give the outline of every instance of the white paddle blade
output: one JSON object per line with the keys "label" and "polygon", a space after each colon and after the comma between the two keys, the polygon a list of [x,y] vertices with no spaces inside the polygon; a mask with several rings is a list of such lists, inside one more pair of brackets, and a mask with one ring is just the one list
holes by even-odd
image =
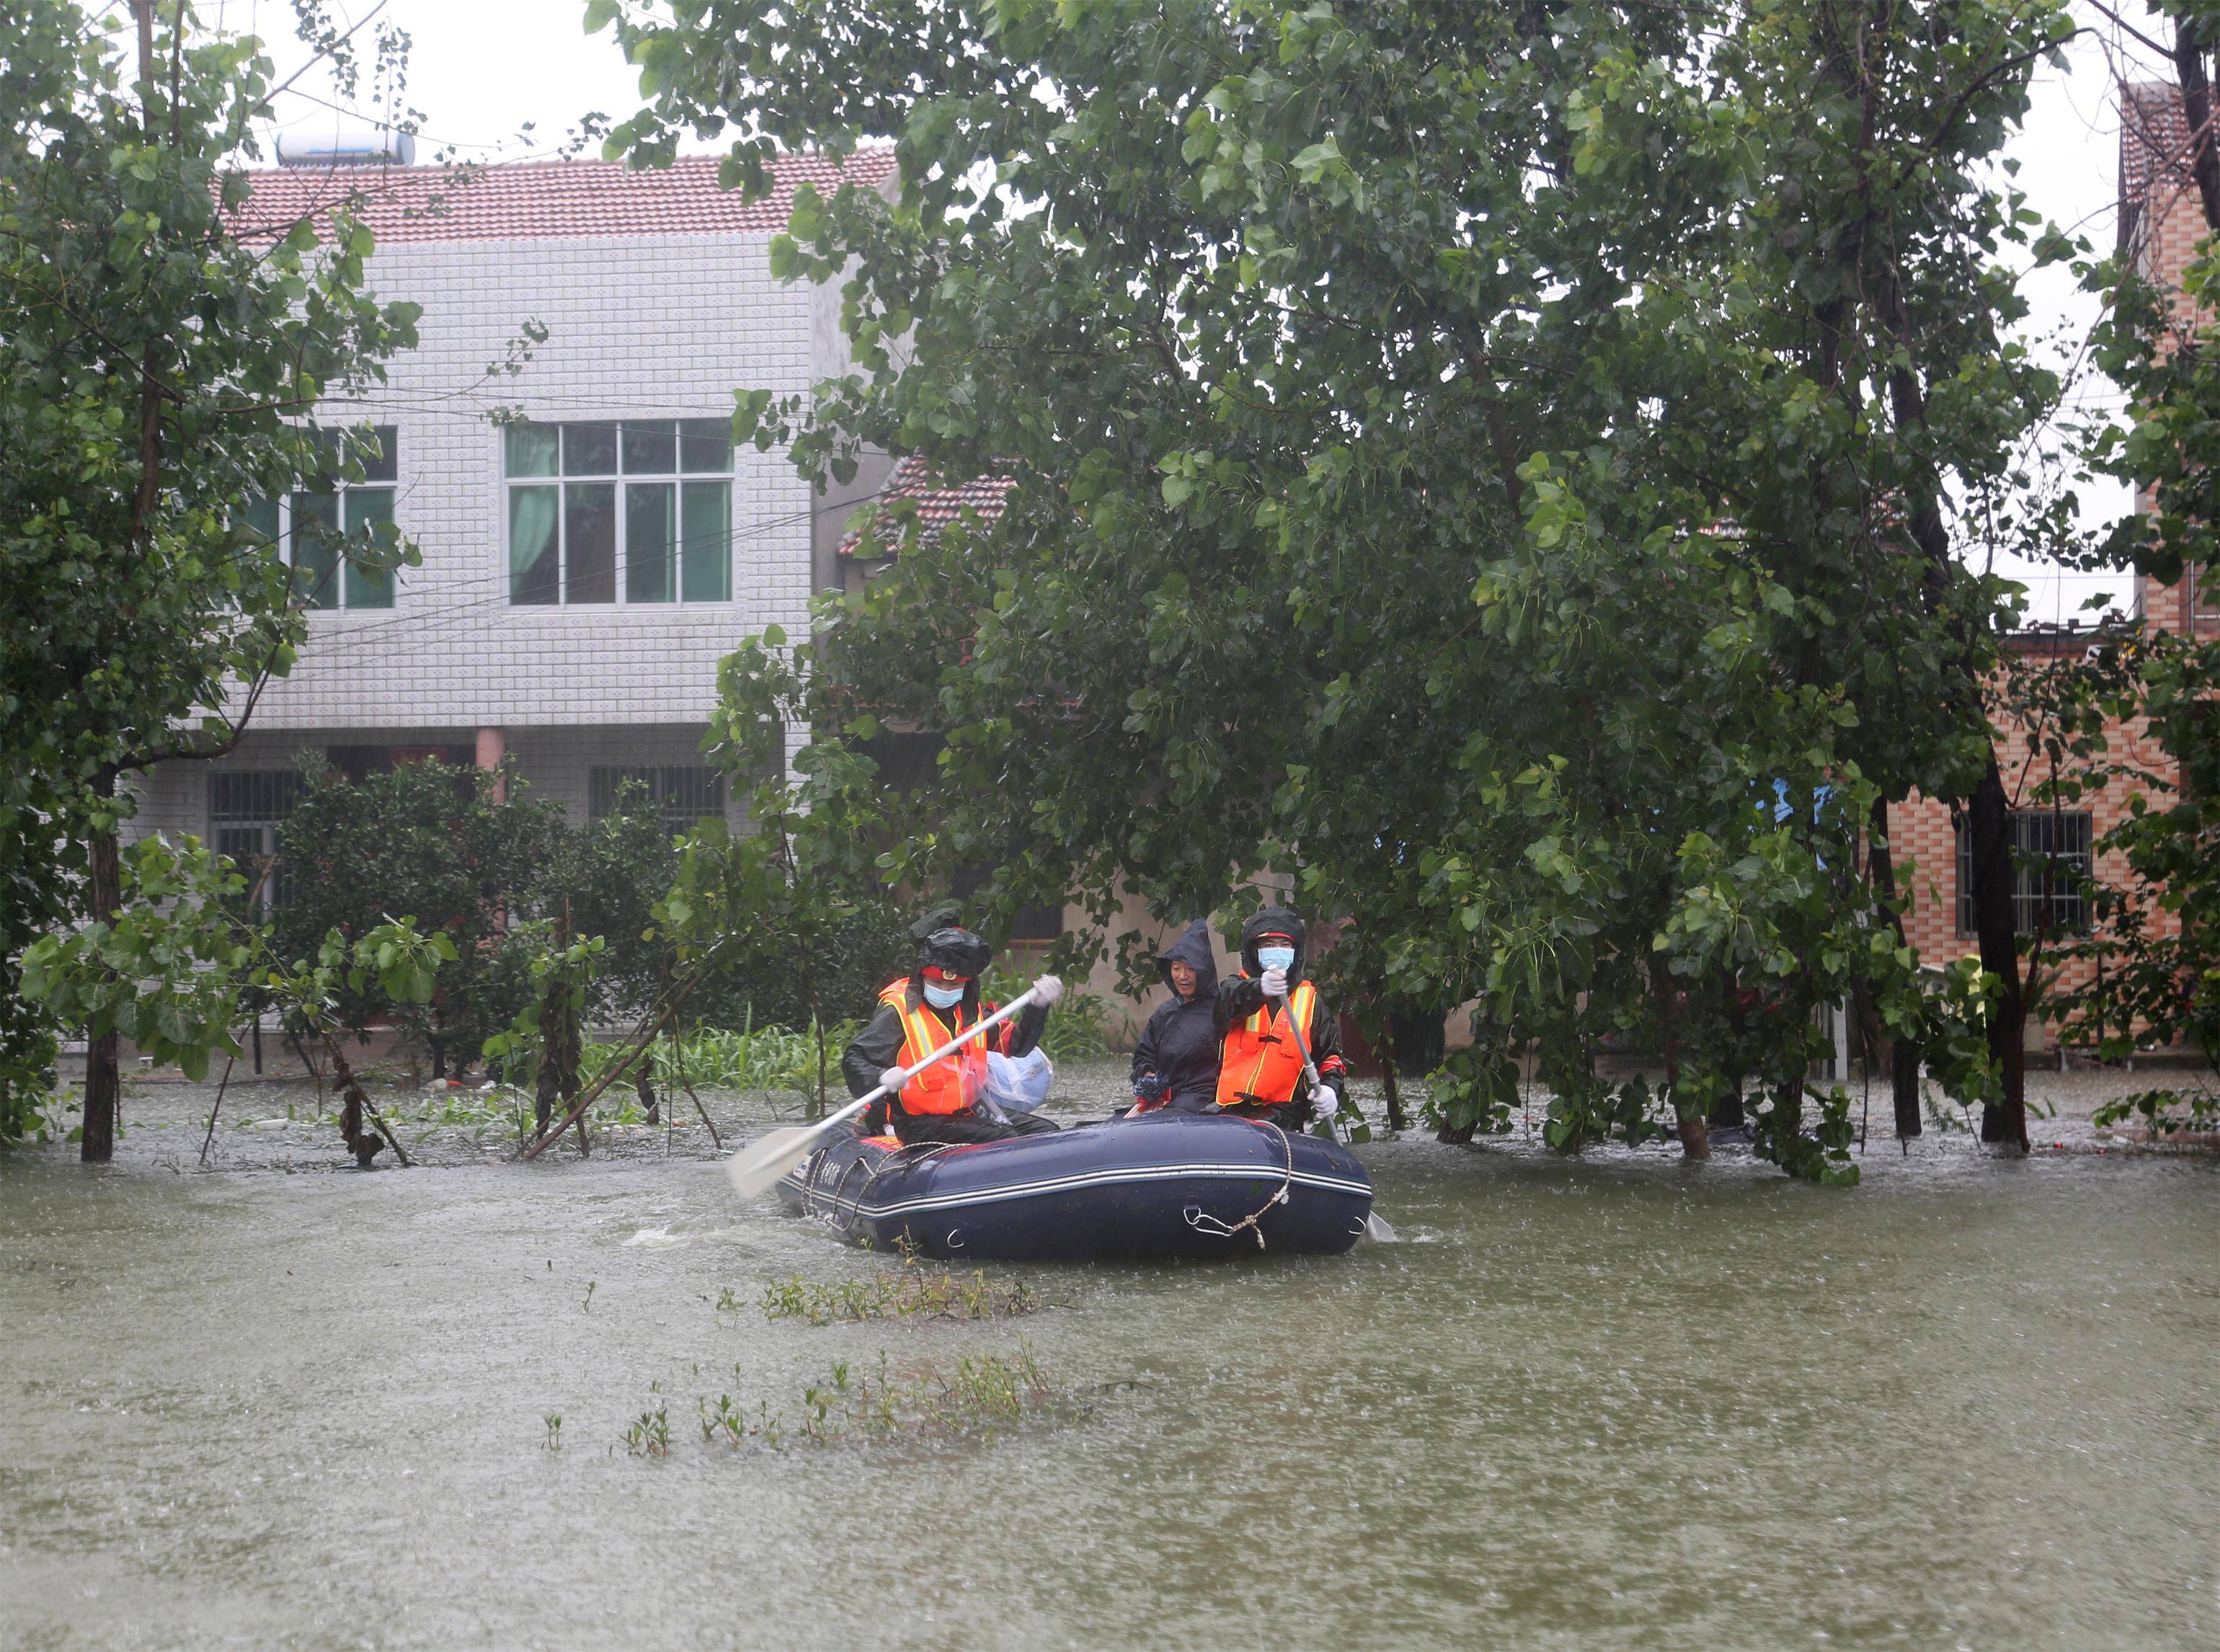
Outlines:
{"label": "white paddle blade", "polygon": [[745,1200],[770,1190],[805,1153],[821,1131],[810,1126],[789,1126],[774,1130],[735,1152],[726,1163],[727,1173],[737,1194]]}
{"label": "white paddle blade", "polygon": [[1399,1237],[1394,1228],[1386,1219],[1376,1213],[1369,1212],[1364,1222],[1364,1233],[1367,1237],[1380,1243],[1397,1243]]}

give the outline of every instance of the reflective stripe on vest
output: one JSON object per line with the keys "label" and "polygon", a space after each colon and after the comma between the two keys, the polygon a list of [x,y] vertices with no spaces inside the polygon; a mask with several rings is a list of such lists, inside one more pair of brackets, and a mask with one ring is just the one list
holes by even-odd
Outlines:
{"label": "reflective stripe on vest", "polygon": [[1287,1005],[1271,1003],[1230,1030],[1224,1042],[1216,1100],[1222,1107],[1253,1104],[1279,1105],[1293,1100],[1305,1062],[1286,1018],[1290,1009],[1301,1019],[1294,1025],[1304,1029],[1306,1038],[1314,1016],[1318,994],[1309,981],[1298,982]]}
{"label": "reflective stripe on vest", "polygon": [[[903,1110],[911,1115],[957,1113],[969,1110],[985,1090],[987,1069],[983,1037],[907,1081],[897,1099]],[[896,1065],[907,1069],[976,1023],[976,1015],[968,1017],[961,1003],[950,1013],[955,1024],[951,1031],[921,1003],[913,1008],[909,1002],[909,980],[907,976],[882,988],[878,1001],[895,1009],[901,1020],[905,1037]]]}

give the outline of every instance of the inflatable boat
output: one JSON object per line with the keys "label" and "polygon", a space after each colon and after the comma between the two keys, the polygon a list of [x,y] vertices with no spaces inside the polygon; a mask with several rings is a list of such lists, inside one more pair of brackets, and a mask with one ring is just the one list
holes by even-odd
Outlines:
{"label": "inflatable boat", "polygon": [[1364,1167],[1341,1144],[1237,1118],[1181,1116],[1125,1120],[981,1144],[903,1146],[894,1138],[835,1130],[777,1184],[788,1209],[826,1222],[850,1239],[884,1250],[907,1245],[949,1261],[1220,1256],[1265,1254],[1334,1254],[1348,1250],[1363,1232],[1373,1195]]}

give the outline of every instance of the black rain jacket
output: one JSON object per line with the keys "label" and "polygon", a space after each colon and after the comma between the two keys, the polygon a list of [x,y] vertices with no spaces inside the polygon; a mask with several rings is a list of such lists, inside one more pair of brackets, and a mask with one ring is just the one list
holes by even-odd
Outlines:
{"label": "black rain jacket", "polygon": [[[1306,926],[1294,913],[1283,907],[1267,907],[1251,916],[1244,926],[1242,938],[1242,972],[1225,983],[1217,994],[1215,1026],[1220,1040],[1238,1023],[1253,1015],[1265,1006],[1264,994],[1257,978],[1263,971],[1257,956],[1259,937],[1269,932],[1292,936],[1296,961],[1288,973],[1290,989],[1302,977],[1306,953]],[[1345,1063],[1341,1052],[1338,1021],[1319,994],[1304,1037],[1313,1063],[1324,1080],[1339,1086],[1345,1084]],[[1298,1079],[1295,1101],[1306,1098],[1308,1085]]]}
{"label": "black rain jacket", "polygon": [[1135,1048],[1131,1071],[1137,1094],[1145,1094],[1153,1078],[1168,1085],[1167,1105],[1178,1113],[1200,1112],[1215,1102],[1221,1036],[1215,1021],[1217,968],[1207,921],[1197,919],[1156,959],[1168,988],[1171,987],[1171,964],[1177,960],[1195,969],[1196,987],[1194,996],[1182,1001],[1175,993],[1153,1012]]}
{"label": "black rain jacket", "polygon": [[[890,1006],[881,1003],[861,1032],[850,1044],[842,1056],[841,1069],[851,1097],[859,1097],[877,1087],[880,1072],[897,1063],[905,1035],[901,1015]],[[1038,1045],[1049,1012],[1031,1002],[1013,1020],[983,1036],[987,1047],[1013,1057],[1026,1055]],[[914,971],[906,982],[907,1001],[913,1007],[920,1007],[945,1030],[948,1038],[956,1036],[952,1011],[945,1013],[923,1002],[921,975]],[[979,1015],[992,1014],[995,1006],[980,1004],[978,982],[975,979],[967,988],[964,1005]],[[875,1131],[882,1119],[879,1105],[866,1111],[867,1134]]]}

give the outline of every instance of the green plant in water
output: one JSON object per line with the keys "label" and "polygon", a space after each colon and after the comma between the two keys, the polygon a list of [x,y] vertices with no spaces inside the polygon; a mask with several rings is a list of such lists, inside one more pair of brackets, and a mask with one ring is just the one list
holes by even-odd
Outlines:
{"label": "green plant in water", "polygon": [[545,1442],[546,1449],[560,1450],[563,1418],[559,1413],[551,1412],[545,1415],[543,1421],[546,1431]]}
{"label": "green plant in water", "polygon": [[669,1455],[670,1429],[666,1402],[659,1401],[653,1412],[643,1411],[625,1432],[623,1437],[629,1454],[663,1456]]}
{"label": "green plant in water", "polygon": [[2169,1088],[2155,1088],[2127,1094],[2100,1105],[2092,1113],[2092,1125],[2099,1129],[2111,1128],[2132,1120],[2139,1120],[2142,1127],[2153,1140],[2174,1133],[2209,1131],[2220,1125],[2220,1094],[2206,1089],[2185,1092]]}
{"label": "green plant in water", "polygon": [[[898,1270],[823,1284],[805,1281],[797,1275],[767,1286],[758,1303],[768,1318],[801,1318],[814,1325],[884,1318],[930,1318],[974,1320],[1029,1314],[1047,1305],[1038,1292],[1022,1281],[995,1284],[977,1269],[965,1276],[927,1272],[912,1264]],[[728,1290],[720,1302],[737,1305]]]}

